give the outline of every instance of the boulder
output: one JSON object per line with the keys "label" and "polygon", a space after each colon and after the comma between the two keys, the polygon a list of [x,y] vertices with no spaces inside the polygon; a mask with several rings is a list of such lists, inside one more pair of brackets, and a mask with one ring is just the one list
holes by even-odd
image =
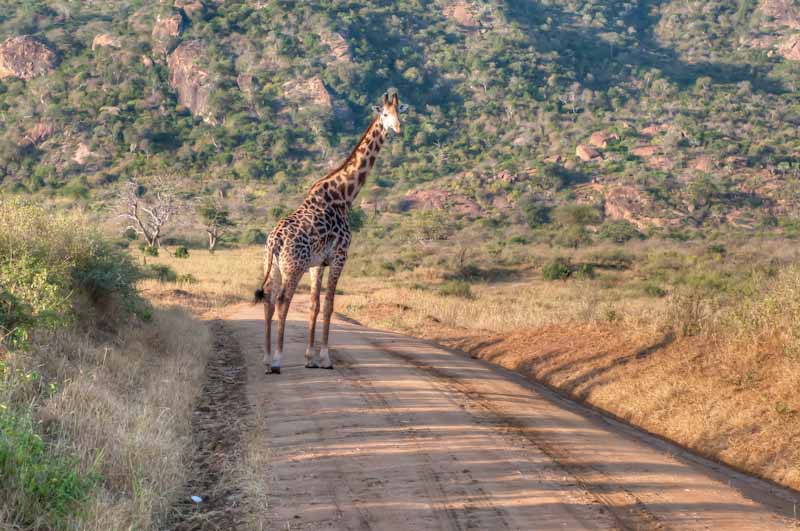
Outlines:
{"label": "boulder", "polygon": [[188,19],[193,20],[200,18],[205,14],[206,8],[205,4],[199,0],[175,0],[174,7],[179,10],[182,10]]}
{"label": "boulder", "polygon": [[209,123],[216,123],[208,107],[209,98],[215,88],[215,84],[208,71],[201,66],[207,64],[205,47],[201,40],[192,40],[180,44],[169,56],[167,62],[170,73],[170,84],[177,91],[179,103],[189,109],[195,116],[199,116]]}
{"label": "boulder", "polygon": [[714,163],[711,157],[704,155],[698,157],[692,162],[691,167],[692,169],[706,173],[710,173],[714,168]]}
{"label": "boulder", "polygon": [[604,191],[606,217],[616,220],[624,220],[634,225],[640,230],[644,230],[649,226],[659,227],[670,224],[670,220],[652,217],[655,207],[650,197],[632,186],[621,185],[609,187]]}
{"label": "boulder", "polygon": [[647,145],[642,146],[638,146],[631,149],[631,154],[632,154],[638,157],[645,158],[653,157],[659,152],[659,148],[657,146]]}
{"label": "boulder", "polygon": [[300,79],[294,80],[284,83],[283,87],[284,99],[298,104],[302,107],[308,104],[320,106],[329,110],[333,108],[333,100],[330,94],[326,88],[321,78],[315,76],[308,79]]}
{"label": "boulder", "polygon": [[476,10],[473,4],[462,1],[461,2],[457,2],[445,7],[443,14],[447,17],[455,21],[461,28],[471,30],[477,29],[480,27],[480,23],[476,15]]}
{"label": "boulder", "polygon": [[800,61],[800,34],[796,34],[783,39],[778,45],[778,53],[786,59],[794,61]]}
{"label": "boulder", "polygon": [[16,77],[24,80],[28,80],[38,76],[47,74],[54,69],[57,61],[56,54],[43,43],[30,36],[19,36],[9,38],[0,45],[0,78],[11,77]]}
{"label": "boulder", "polygon": [[328,46],[331,52],[332,59],[330,63],[348,63],[351,61],[350,50],[347,42],[341,34],[334,32],[323,32],[321,36],[322,43]]}
{"label": "boulder", "polygon": [[426,190],[416,190],[408,192],[403,198],[401,207],[405,210],[413,209],[436,210],[446,210],[472,218],[476,218],[480,216],[482,211],[479,205],[473,200],[462,194],[455,193],[440,189],[430,189]]}
{"label": "boulder", "polygon": [[576,149],[576,154],[582,161],[586,162],[591,161],[595,159],[600,157],[600,153],[596,149],[591,146],[584,144],[579,144]]}
{"label": "boulder", "polygon": [[85,164],[89,159],[93,158],[97,155],[91,151],[88,145],[84,143],[80,143],[77,148],[75,153],[72,158],[73,161],[80,165]]}
{"label": "boulder", "polygon": [[48,139],[54,132],[55,128],[51,123],[42,122],[38,122],[27,131],[23,139],[20,143],[20,145],[36,145],[41,143]]}
{"label": "boulder", "polygon": [[93,39],[91,48],[93,52],[100,47],[105,47],[120,48],[121,44],[117,38],[109,34],[98,34]]}
{"label": "boulder", "polygon": [[597,148],[604,149],[608,147],[609,141],[614,140],[619,140],[619,136],[615,134],[609,134],[602,132],[596,132],[591,135],[589,142],[591,145]]}
{"label": "boulder", "polygon": [[158,15],[154,24],[152,32],[153,50],[158,53],[166,53],[174,46],[184,27],[184,22],[183,15],[179,12],[175,12],[164,16]]}
{"label": "boulder", "polygon": [[759,7],[760,11],[773,20],[771,21],[776,25],[788,27],[794,29],[800,29],[800,5],[794,0],[761,0]]}

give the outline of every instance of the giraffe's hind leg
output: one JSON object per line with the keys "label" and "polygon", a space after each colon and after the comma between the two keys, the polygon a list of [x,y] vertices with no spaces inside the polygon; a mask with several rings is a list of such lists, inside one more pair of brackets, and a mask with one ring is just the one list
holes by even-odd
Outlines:
{"label": "giraffe's hind leg", "polygon": [[276,351],[270,363],[270,372],[280,375],[282,357],[284,345],[284,338],[287,315],[296,288],[304,272],[303,268],[297,268],[286,273],[281,291],[277,301],[278,323],[278,330]]}
{"label": "giraffe's hind leg", "polygon": [[310,269],[311,283],[310,310],[309,316],[308,339],[308,344],[305,356],[306,362],[305,368],[318,368],[314,350],[316,321],[319,313],[320,290],[323,274],[323,267],[319,266]]}
{"label": "giraffe's hind leg", "polygon": [[263,362],[266,366],[270,363],[271,353],[271,325],[275,307],[272,301],[271,294],[267,294],[264,300],[264,311],[265,341],[265,352]]}

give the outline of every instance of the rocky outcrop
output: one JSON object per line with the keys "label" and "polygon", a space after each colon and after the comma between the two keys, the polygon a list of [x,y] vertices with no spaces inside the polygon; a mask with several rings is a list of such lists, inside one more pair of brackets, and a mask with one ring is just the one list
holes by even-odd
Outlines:
{"label": "rocky outcrop", "polygon": [[215,85],[208,71],[204,69],[203,65],[207,64],[205,46],[200,40],[193,40],[182,43],[170,54],[167,61],[170,74],[170,84],[177,91],[179,103],[191,110],[194,115],[202,118],[209,123],[216,123],[207,104],[214,89]]}
{"label": "rocky outcrop", "polygon": [[795,29],[800,29],[800,5],[794,0],[760,0],[759,10],[765,15],[770,18],[773,24],[787,27]]}
{"label": "rocky outcrop", "polygon": [[152,32],[153,50],[157,53],[166,53],[174,46],[184,27],[184,22],[183,15],[179,12],[175,12],[164,16],[161,15],[157,16]]}
{"label": "rocky outcrop", "polygon": [[199,0],[175,0],[174,5],[175,8],[183,11],[187,18],[194,20],[202,18],[206,10],[205,4]]}
{"label": "rocky outcrop", "polygon": [[777,48],[780,55],[789,60],[796,61],[800,61],[800,33],[786,38],[779,43]]}
{"label": "rocky outcrop", "polygon": [[479,205],[473,200],[462,194],[455,193],[440,189],[429,189],[427,190],[416,190],[408,192],[403,198],[401,205],[403,210],[417,209],[430,210],[448,210],[451,212],[471,218],[476,218],[480,216],[482,211]]}
{"label": "rocky outcrop", "polygon": [[29,129],[20,143],[20,145],[37,145],[45,141],[53,134],[55,129],[52,124],[44,122],[39,122]]}
{"label": "rocky outcrop", "polygon": [[591,135],[589,142],[594,147],[602,149],[606,149],[610,141],[619,140],[619,136],[615,134],[609,134],[602,132],[596,132]]}
{"label": "rocky outcrop", "polygon": [[604,193],[605,205],[605,214],[607,218],[618,220],[624,220],[634,225],[640,230],[644,230],[651,226],[659,227],[672,224],[672,220],[650,217],[655,210],[654,204],[648,195],[631,186],[620,185],[607,188]]}
{"label": "rocky outcrop", "polygon": [[0,47],[0,78],[15,77],[26,80],[48,73],[54,69],[57,61],[56,54],[43,43],[30,36],[18,36],[7,39]]}
{"label": "rocky outcrop", "polygon": [[120,48],[121,44],[117,38],[109,34],[98,34],[93,39],[91,48],[94,52],[97,48],[104,47]]}
{"label": "rocky outcrop", "polygon": [[475,6],[467,2],[461,1],[452,4],[446,7],[443,12],[445,16],[455,21],[461,29],[473,30],[478,29],[480,25]]}
{"label": "rocky outcrop", "polygon": [[88,145],[84,143],[80,143],[77,148],[72,158],[73,161],[80,165],[84,164],[97,155],[93,152],[92,152]]}
{"label": "rocky outcrop", "polygon": [[333,100],[320,77],[315,76],[309,79],[300,79],[294,80],[284,83],[283,88],[284,98],[289,101],[296,103],[301,107],[308,105],[317,105],[329,110],[333,109]]}
{"label": "rocky outcrop", "polygon": [[333,32],[323,32],[321,36],[322,43],[328,46],[331,52],[331,63],[347,63],[351,61],[350,50],[346,40],[341,34]]}
{"label": "rocky outcrop", "polygon": [[631,154],[643,158],[649,158],[654,156],[659,153],[659,149],[657,146],[647,145],[642,146],[638,146],[631,149]]}
{"label": "rocky outcrop", "polygon": [[582,161],[587,162],[591,161],[600,157],[600,153],[596,149],[589,145],[581,144],[576,147],[576,156],[580,158]]}

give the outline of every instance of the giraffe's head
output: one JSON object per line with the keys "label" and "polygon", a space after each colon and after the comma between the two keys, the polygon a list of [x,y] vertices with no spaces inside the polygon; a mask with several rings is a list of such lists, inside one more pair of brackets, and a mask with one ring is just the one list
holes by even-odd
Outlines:
{"label": "giraffe's head", "polygon": [[408,106],[404,104],[399,104],[398,96],[395,92],[390,99],[388,93],[384,95],[383,104],[373,108],[379,116],[380,122],[385,130],[392,129],[395,133],[399,134],[401,130],[400,123],[400,114],[405,112]]}

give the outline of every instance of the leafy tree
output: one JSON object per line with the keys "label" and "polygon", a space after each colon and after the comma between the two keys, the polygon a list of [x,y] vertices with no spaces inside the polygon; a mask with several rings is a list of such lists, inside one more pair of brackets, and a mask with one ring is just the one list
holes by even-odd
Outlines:
{"label": "leafy tree", "polygon": [[201,221],[208,236],[208,244],[210,253],[214,253],[220,237],[231,227],[236,225],[230,218],[230,212],[228,208],[221,204],[220,200],[204,199],[197,207],[197,213]]}

